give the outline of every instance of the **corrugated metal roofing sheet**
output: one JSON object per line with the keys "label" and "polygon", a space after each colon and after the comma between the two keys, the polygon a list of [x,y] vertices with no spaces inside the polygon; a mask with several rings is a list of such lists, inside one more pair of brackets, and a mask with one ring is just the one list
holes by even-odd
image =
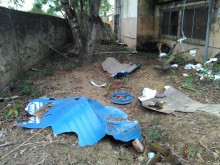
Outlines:
{"label": "corrugated metal roofing sheet", "polygon": [[110,106],[103,106],[98,102],[90,99],[87,101],[89,101],[93,108],[96,114],[99,118],[102,124],[102,126],[105,130],[106,134],[109,135],[113,136],[115,139],[120,140],[126,142],[137,139],[141,140],[142,138],[141,129],[139,123],[136,121],[130,121],[128,120],[128,116],[125,112],[121,110],[116,107]]}
{"label": "corrugated metal roofing sheet", "polygon": [[[107,134],[113,136],[115,139],[127,142],[128,141],[137,139],[141,140],[142,138],[140,126],[138,122],[134,121],[129,121],[126,113],[119,109],[115,107],[111,106],[104,106],[100,103],[94,100],[89,99],[87,100],[84,96],[79,98],[68,98],[56,100],[44,99],[36,99],[31,101],[28,105],[26,110],[33,116],[28,122],[24,123],[19,123],[19,125],[28,128],[43,128],[51,126],[54,134],[59,134],[67,132],[75,132],[78,136],[79,142],[79,146],[94,145],[102,138]],[[42,110],[49,102],[52,106],[47,109],[49,110],[45,112],[42,118],[38,118],[36,115],[36,111]]]}
{"label": "corrugated metal roofing sheet", "polygon": [[[105,136],[105,133],[98,118],[89,104],[86,98],[82,97],[81,97],[77,100],[76,100],[72,98],[63,99],[59,100],[53,102],[54,105],[50,108],[48,112],[44,114],[43,118],[41,119],[39,123],[35,122],[19,123],[20,126],[23,126],[29,128],[42,128],[50,126],[52,127],[54,134],[60,134],[66,132],[75,132],[78,136],[79,142],[79,146],[93,145],[95,144],[101,139]],[[40,101],[44,102],[44,100]],[[30,103],[33,104],[33,102]],[[36,99],[35,102],[36,104]]]}

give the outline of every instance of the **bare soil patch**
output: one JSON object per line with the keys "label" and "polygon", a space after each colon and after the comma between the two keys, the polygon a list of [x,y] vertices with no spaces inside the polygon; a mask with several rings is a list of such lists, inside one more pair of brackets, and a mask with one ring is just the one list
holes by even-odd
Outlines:
{"label": "bare soil patch", "polygon": [[[181,67],[174,69],[163,71],[154,68],[153,65],[158,63],[158,53],[144,53],[132,54],[116,53],[114,54],[96,54],[92,65],[81,68],[77,66],[78,57],[70,57],[74,59],[71,61],[56,54],[51,54],[49,58],[44,60],[33,69],[27,72],[22,78],[11,85],[10,90],[6,95],[7,97],[17,95],[22,97],[11,101],[0,102],[0,158],[0,164],[95,164],[147,164],[146,154],[141,154],[136,152],[130,143],[123,143],[107,136],[97,143],[97,145],[83,148],[77,146],[77,135],[73,133],[67,133],[54,137],[50,128],[40,130],[23,128],[16,125],[16,121],[24,121],[28,119],[28,115],[24,110],[29,100],[38,97],[52,97],[59,98],[77,96],[83,96],[92,98],[106,105],[113,105],[123,110],[129,115],[129,119],[139,121],[142,127],[143,139],[142,143],[149,152],[149,143],[153,136],[149,136],[149,131],[157,132],[160,136],[159,138],[155,137],[156,143],[165,145],[171,149],[174,156],[179,161],[169,161],[162,157],[163,162],[172,162],[172,164],[183,164],[200,165],[205,164],[216,165],[220,165],[220,121],[218,117],[203,112],[187,113],[177,113],[168,115],[156,112],[143,107],[137,97],[140,96],[144,87],[155,89],[162,92],[164,86],[169,85],[181,91],[194,100],[204,103],[220,104],[219,82],[208,81],[206,80],[202,81],[196,78],[193,79],[193,88],[197,90],[189,90],[181,87],[183,83],[186,83],[186,78],[182,75],[186,71]],[[141,68],[122,80],[122,84],[118,84],[110,78],[109,74],[103,71],[101,64],[105,60],[107,56],[113,56],[123,63],[138,62],[142,63]],[[110,94],[117,90],[129,92],[134,96],[134,101],[126,105],[119,105],[115,104],[110,101]],[[116,45],[98,45],[95,52],[125,51],[125,47],[120,47]],[[7,104],[15,105],[18,114],[17,118],[12,115],[7,116]],[[91,85],[90,80],[94,80],[98,82],[107,82],[107,87],[103,88],[98,88]],[[156,126],[156,130],[152,130],[152,126]]]}

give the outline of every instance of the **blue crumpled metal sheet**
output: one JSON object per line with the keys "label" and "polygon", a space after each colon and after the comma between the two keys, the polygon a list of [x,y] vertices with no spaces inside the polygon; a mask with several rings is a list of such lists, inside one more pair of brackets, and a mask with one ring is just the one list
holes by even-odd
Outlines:
{"label": "blue crumpled metal sheet", "polygon": [[[93,145],[95,144],[101,139],[105,136],[105,133],[98,118],[89,104],[86,98],[82,97],[81,97],[77,100],[73,98],[68,98],[55,101],[53,101],[53,105],[49,110],[42,118],[39,122],[33,122],[32,120],[26,123],[19,123],[19,125],[24,127],[31,128],[44,128],[50,126],[51,126],[54,133],[55,134],[59,134],[67,132],[75,132],[78,136],[79,142],[79,146]],[[42,99],[38,101],[45,103],[45,99]],[[33,104],[32,100],[30,104]],[[35,102],[36,104],[36,99]]]}
{"label": "blue crumpled metal sheet", "polygon": [[142,135],[140,126],[139,122],[135,121],[130,121],[128,120],[128,116],[125,112],[121,110],[116,107],[110,106],[104,106],[100,103],[94,100],[88,99],[96,114],[98,116],[107,135],[109,135],[113,136],[116,140],[120,140],[124,142],[127,142],[131,140],[137,139],[142,140]]}
{"label": "blue crumpled metal sheet", "polygon": [[[28,122],[22,123],[17,123],[21,126],[28,128],[43,128],[51,126],[54,134],[59,134],[67,132],[74,132],[78,135],[79,141],[79,146],[94,145],[107,134],[112,136],[116,139],[126,142],[132,140],[137,139],[141,140],[142,138],[140,126],[138,122],[134,121],[129,121],[126,113],[119,109],[115,107],[109,106],[104,106],[100,103],[96,101],[89,99],[87,100],[84,96],[79,98],[66,98],[57,100],[49,99],[37,99],[30,101],[26,109],[32,116]],[[49,103],[53,104],[49,109],[43,116],[41,119],[34,116],[35,112],[41,108],[47,105]]]}

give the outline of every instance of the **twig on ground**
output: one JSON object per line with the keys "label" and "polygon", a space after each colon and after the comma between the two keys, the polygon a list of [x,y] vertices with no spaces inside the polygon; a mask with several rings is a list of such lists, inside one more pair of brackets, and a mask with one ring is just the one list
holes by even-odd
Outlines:
{"label": "twig on ground", "polygon": [[14,144],[10,142],[5,142],[5,143],[0,145],[0,147],[3,147],[8,146]]}
{"label": "twig on ground", "polygon": [[37,165],[44,164],[44,162],[48,155],[46,154],[48,153],[43,153],[45,154],[41,157],[43,157],[40,162],[37,163]]}
{"label": "twig on ground", "polygon": [[14,99],[21,97],[19,96],[10,96],[12,97],[0,98],[0,102],[9,101],[13,100]]}
{"label": "twig on ground", "polygon": [[28,139],[21,144],[17,147],[6,154],[1,157],[0,160],[4,158],[10,154],[15,151],[22,146],[31,139],[38,134],[43,130],[46,128],[43,128],[41,129],[33,135]]}
{"label": "twig on ground", "polygon": [[185,164],[188,164],[188,161],[183,158],[177,154],[175,152],[173,148],[171,147],[169,146],[171,145],[167,145],[170,149],[172,154],[179,158],[179,161],[185,162]]}
{"label": "twig on ground", "polygon": [[219,156],[215,153],[213,152],[205,145],[199,140],[198,139],[199,144],[212,154],[213,154],[213,155],[215,159],[219,159]]}

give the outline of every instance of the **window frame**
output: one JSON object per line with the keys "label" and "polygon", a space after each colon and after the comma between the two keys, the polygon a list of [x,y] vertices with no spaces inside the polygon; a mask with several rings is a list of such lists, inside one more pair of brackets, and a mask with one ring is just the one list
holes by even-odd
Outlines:
{"label": "window frame", "polygon": [[[160,26],[159,37],[165,39],[177,40],[178,39],[182,37],[182,24],[183,8],[181,7],[177,8],[172,8],[160,9]],[[162,34],[162,30],[163,16],[163,12],[172,12],[174,11],[178,11],[179,15],[178,21],[177,34],[176,36],[171,35],[167,34]],[[197,45],[205,45],[205,38],[203,39],[192,38],[192,37],[194,33],[192,33],[190,37],[188,35],[187,40],[186,40],[183,42]],[[197,9],[206,8],[207,8],[206,10],[208,10],[208,7],[208,3],[203,3],[201,4],[186,6],[185,11],[188,10],[194,10],[194,14],[195,13]],[[195,22],[195,14],[192,21],[193,25],[192,29],[194,30],[195,26],[194,24]],[[207,25],[204,28],[203,30],[206,32]],[[207,13],[207,19],[208,17],[208,12]],[[207,24],[207,22],[205,23]]]}

